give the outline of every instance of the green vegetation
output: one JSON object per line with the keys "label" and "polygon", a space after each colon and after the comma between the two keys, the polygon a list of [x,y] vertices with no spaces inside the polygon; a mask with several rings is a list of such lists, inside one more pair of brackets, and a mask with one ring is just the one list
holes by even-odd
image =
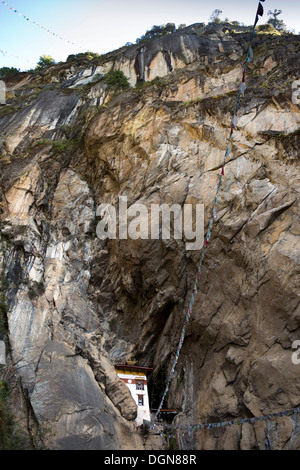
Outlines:
{"label": "green vegetation", "polygon": [[37,64],[36,69],[37,70],[42,70],[52,65],[56,65],[54,64],[56,63],[52,56],[44,54],[44,55],[41,56]]}
{"label": "green vegetation", "polygon": [[150,81],[146,82],[137,82],[136,87],[135,87],[137,91],[141,91],[147,88],[154,87],[161,89],[165,89],[168,85],[169,83],[168,78],[164,77],[161,77],[157,76],[157,77]]}
{"label": "green vegetation", "polygon": [[9,408],[9,398],[12,390],[9,384],[6,380],[0,380],[0,450],[28,450],[32,447],[27,437],[18,430],[17,425],[13,416]]}
{"label": "green vegetation", "polygon": [[268,12],[268,16],[270,16],[269,20],[268,20],[267,24],[271,25],[273,28],[279,31],[286,31],[287,29],[286,25],[284,24],[283,20],[279,19],[278,16],[282,14],[282,10],[278,10],[276,9],[273,11],[269,10]]}
{"label": "green vegetation", "polygon": [[218,9],[215,9],[211,15],[209,19],[209,23],[221,23],[221,19],[219,18],[221,13],[222,13],[222,10]]}
{"label": "green vegetation", "polygon": [[36,147],[43,147],[47,145],[52,145],[53,143],[53,141],[49,139],[41,138],[41,139],[34,141],[29,144],[29,147],[30,149]]}
{"label": "green vegetation", "polygon": [[13,423],[11,415],[8,410],[7,404],[8,392],[8,383],[0,381],[0,450],[7,450],[11,448],[11,438],[13,431]]}
{"label": "green vegetation", "polygon": [[[175,23],[168,23],[163,25],[155,25],[143,35],[139,38],[136,39],[136,44],[142,44],[152,39],[170,34],[180,30],[186,27],[186,24],[181,24],[176,28]],[[288,32],[285,24],[278,17],[283,11],[275,9],[273,13],[271,10],[268,14],[270,17],[267,24],[260,30],[267,33],[277,34],[273,31]],[[233,21],[229,20],[229,18],[221,19],[220,16],[223,12],[219,9],[215,9],[209,18],[209,24],[229,24],[233,26],[239,27],[243,27],[244,29],[240,31],[235,31],[236,33],[241,32],[241,33],[252,29],[252,25],[246,27],[245,24],[235,20]],[[128,46],[133,45],[130,43],[128,43],[124,46]],[[269,25],[272,29],[268,29]]]}
{"label": "green vegetation", "polygon": [[55,156],[56,155],[67,153],[67,152],[76,150],[79,147],[80,143],[80,139],[69,139],[53,141],[48,139],[40,139],[33,143],[34,148],[35,147],[43,147],[47,145],[52,145],[52,149]]}
{"label": "green vegetation", "polygon": [[80,140],[81,139],[73,139],[67,140],[59,140],[52,143],[52,147],[55,154],[61,154],[66,153],[66,152],[75,150],[79,146]]}
{"label": "green vegetation", "polygon": [[186,101],[180,104],[184,108],[188,108],[198,103],[203,99],[199,97],[193,100]]}
{"label": "green vegetation", "polygon": [[[172,451],[179,450],[178,441],[177,443],[177,438],[174,436],[170,437],[167,437],[167,441],[166,450]],[[169,430],[166,428],[164,428],[163,433],[166,436],[168,436]]]}
{"label": "green vegetation", "polygon": [[72,54],[67,57],[67,62],[82,61],[94,61],[100,58],[101,56],[100,54],[92,52],[88,51],[90,52],[84,53]]}
{"label": "green vegetation", "polygon": [[[139,44],[146,42],[157,37],[163,36],[169,34],[170,34],[176,31],[176,27],[174,23],[166,23],[168,24],[157,26],[159,25],[155,25],[143,35],[139,38],[136,39],[136,43]],[[182,27],[185,25],[179,25]]]}
{"label": "green vegetation", "polygon": [[20,69],[17,69],[13,67],[3,67],[1,68],[0,69],[0,78],[3,78],[12,75],[16,75],[16,74],[20,73]]}
{"label": "green vegetation", "polygon": [[0,108],[0,117],[4,116],[18,110],[19,108],[20,110],[22,106],[21,105],[19,106],[7,105],[2,108]]}
{"label": "green vegetation", "polygon": [[44,294],[45,290],[45,287],[43,282],[39,282],[33,281],[30,285],[28,291],[28,295],[31,301],[38,297]]}
{"label": "green vegetation", "polygon": [[260,34],[269,34],[276,35],[280,36],[282,33],[283,32],[276,29],[270,24],[266,23],[268,24],[259,25],[257,28],[257,33]]}
{"label": "green vegetation", "polygon": [[[269,10],[268,13],[269,18],[267,23],[258,26],[257,29],[260,34],[275,34],[290,33],[294,34],[296,32],[293,30],[289,30],[282,20],[277,17],[282,14],[282,10],[275,9],[274,11]],[[223,12],[217,8],[212,14],[209,19],[209,24],[212,23],[219,24],[228,23],[231,25],[239,27],[245,27],[244,22],[243,24],[238,21],[232,21],[227,18],[223,20],[220,19],[220,14]],[[244,30],[236,31],[231,31],[235,34],[245,32],[245,28]],[[250,30],[252,27],[252,25],[246,27]]]}
{"label": "green vegetation", "polygon": [[116,332],[116,330],[118,323],[118,319],[119,318],[116,317],[112,318],[109,322],[109,326],[111,331]]}
{"label": "green vegetation", "polygon": [[130,85],[127,78],[123,72],[121,71],[115,70],[117,71],[111,71],[107,73],[104,77],[104,80],[110,90],[114,93],[125,90],[131,87],[130,86]]}

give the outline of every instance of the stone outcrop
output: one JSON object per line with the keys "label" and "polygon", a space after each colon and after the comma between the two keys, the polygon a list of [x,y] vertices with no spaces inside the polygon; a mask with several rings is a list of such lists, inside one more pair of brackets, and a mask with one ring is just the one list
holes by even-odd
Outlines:
{"label": "stone outcrop", "polygon": [[[130,393],[114,372],[114,364],[132,357],[144,366],[155,367],[154,378],[168,372],[178,343],[201,252],[186,250],[185,240],[99,240],[96,235],[97,207],[102,204],[118,205],[120,195],[128,197],[128,206],[140,202],[150,209],[151,204],[204,204],[206,227],[224,157],[247,41],[248,33],[235,34],[226,28],[194,25],[184,31],[112,53],[98,63],[69,62],[49,68],[45,73],[20,78],[21,83],[6,83],[14,93],[0,119],[2,183],[1,244],[2,275],[8,283],[6,294],[10,364],[20,379],[26,406],[46,445],[52,449],[143,449],[144,443],[134,423],[137,409]],[[180,409],[176,424],[195,424],[278,412],[299,405],[299,366],[292,363],[292,344],[300,335],[299,310],[299,107],[292,102],[292,82],[296,80],[299,67],[298,36],[275,37],[260,35],[255,40],[256,57],[249,66],[246,95],[241,103],[231,156],[226,166],[224,184],[219,197],[217,220],[205,258],[199,292],[168,398],[168,406]],[[300,449],[298,416],[267,423],[245,424],[180,438],[177,444],[183,449]],[[123,70],[134,88],[112,97],[101,78],[111,68]],[[163,381],[151,381],[152,396],[163,394]],[[51,433],[42,436],[43,427],[51,428]]]}

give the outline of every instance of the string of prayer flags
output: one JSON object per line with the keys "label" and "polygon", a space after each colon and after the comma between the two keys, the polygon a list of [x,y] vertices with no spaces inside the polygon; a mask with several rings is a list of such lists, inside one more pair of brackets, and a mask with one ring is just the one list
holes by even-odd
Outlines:
{"label": "string of prayer flags", "polygon": [[[165,429],[170,432],[164,433],[164,437],[168,437],[176,435],[176,431],[179,431],[178,437],[190,434],[196,430],[205,430],[224,427],[230,427],[234,425],[253,424],[260,422],[265,422],[270,421],[274,419],[288,416],[292,416],[296,414],[300,413],[300,407],[296,407],[291,409],[280,412],[272,413],[266,415],[262,415],[257,417],[247,418],[238,418],[231,420],[221,422],[211,423],[204,423],[193,425],[183,425],[165,424]],[[180,431],[185,431],[184,433],[180,433]]]}
{"label": "string of prayer flags", "polygon": [[13,7],[9,7],[11,6],[6,2],[1,0],[1,4],[8,7],[9,8],[11,12],[18,14],[19,16],[24,18],[25,20],[30,22],[36,26],[42,29],[46,32],[52,35],[52,36],[64,41],[69,44],[73,45],[79,48],[83,51],[87,51],[89,50],[71,41],[64,38],[58,34],[52,31],[48,28],[41,25],[37,22],[29,18],[29,17]]}
{"label": "string of prayer flags", "polygon": [[253,424],[260,422],[267,422],[278,418],[290,416],[300,413],[300,407],[296,407],[288,410],[268,414],[250,418],[235,418],[234,420],[230,420],[221,422],[209,423],[204,423],[192,425],[177,425],[164,423],[165,432],[162,432],[156,424],[152,422],[148,421],[144,421],[145,425],[149,427],[152,430],[157,428],[165,443],[167,438],[190,436],[197,430],[208,430],[216,428],[223,428],[230,427],[234,425]]}
{"label": "string of prayer flags", "polygon": [[[192,311],[194,303],[194,296],[198,293],[197,286],[199,281],[205,252],[211,239],[214,220],[216,220],[216,207],[218,203],[218,195],[222,185],[226,161],[226,157],[230,157],[231,149],[230,141],[234,131],[234,129],[237,129],[237,114],[240,102],[240,97],[244,95],[246,88],[246,65],[253,57],[253,51],[251,45],[255,32],[255,27],[258,20],[258,16],[263,16],[263,8],[260,2],[258,8],[252,35],[250,40],[247,58],[243,71],[242,81],[238,93],[235,111],[232,121],[230,134],[225,155],[225,160],[221,172],[213,206],[207,232],[204,239],[204,246],[202,250],[202,253],[191,298],[186,315],[184,325],[181,331],[181,336],[173,363],[172,368],[166,383],[165,389],[153,421],[151,422],[151,426],[155,427],[155,421],[157,421],[158,416],[163,406],[164,401],[168,392],[171,381],[174,378],[175,368],[177,364],[182,346],[184,341],[186,330],[186,326],[189,321]],[[206,425],[209,429],[214,426],[221,427],[225,423],[209,424],[195,426],[201,430],[203,426],[203,430]],[[237,419],[233,422],[228,423],[234,423],[238,421]]]}
{"label": "string of prayer flags", "polygon": [[7,51],[0,49],[0,53],[2,53],[4,55],[9,55],[15,58],[26,61],[28,64],[32,64],[33,62],[28,60],[28,59],[23,58],[9,51]]}

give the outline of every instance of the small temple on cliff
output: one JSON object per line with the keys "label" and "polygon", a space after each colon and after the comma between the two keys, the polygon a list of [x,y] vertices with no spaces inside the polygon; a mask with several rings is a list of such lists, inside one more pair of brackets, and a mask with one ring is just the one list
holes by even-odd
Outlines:
{"label": "small temple on cliff", "polygon": [[144,420],[149,421],[151,420],[150,413],[149,398],[147,382],[147,375],[151,373],[154,369],[147,367],[137,366],[135,362],[131,361],[128,361],[124,364],[119,364],[115,365],[116,372],[121,380],[126,384],[130,391],[133,398],[137,405],[137,415],[136,422],[137,426],[142,425]]}

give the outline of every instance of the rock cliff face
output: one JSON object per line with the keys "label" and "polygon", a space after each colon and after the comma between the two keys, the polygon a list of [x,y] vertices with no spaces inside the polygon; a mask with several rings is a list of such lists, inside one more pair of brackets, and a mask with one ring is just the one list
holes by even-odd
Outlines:
{"label": "rock cliff face", "polygon": [[[118,378],[112,365],[133,357],[142,365],[155,368],[151,386],[153,395],[163,394],[163,375],[168,372],[176,351],[201,252],[186,250],[185,240],[99,240],[96,235],[97,208],[101,203],[118,206],[119,196],[126,196],[129,204],[204,204],[206,222],[213,202],[228,135],[249,34],[231,32],[230,27],[197,25],[168,36],[117,51],[95,62],[70,60],[34,75],[26,74],[7,82],[9,100],[0,110],[2,187],[1,239],[2,289],[5,293],[9,348],[8,369],[19,379],[21,395],[15,401],[32,437],[34,427],[40,439],[51,449],[144,449],[145,442],[135,426],[136,406],[126,386]],[[249,67],[246,95],[241,103],[232,154],[226,167],[224,185],[220,194],[216,226],[205,258],[200,287],[167,404],[180,410],[176,424],[192,424],[272,413],[299,406],[300,381],[299,366],[292,363],[292,342],[300,339],[299,258],[299,107],[292,102],[292,83],[299,78],[299,36],[275,37],[261,34],[255,38],[255,56]],[[230,428],[195,433],[177,441],[181,449],[300,449],[299,418],[295,416],[265,423],[237,425]],[[133,87],[113,97],[101,77],[111,69],[124,71]]]}

